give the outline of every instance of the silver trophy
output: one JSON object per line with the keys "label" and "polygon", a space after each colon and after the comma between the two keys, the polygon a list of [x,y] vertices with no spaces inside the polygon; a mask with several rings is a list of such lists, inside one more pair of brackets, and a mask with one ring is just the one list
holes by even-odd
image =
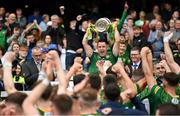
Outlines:
{"label": "silver trophy", "polygon": [[107,31],[107,30],[111,24],[111,21],[107,18],[101,18],[97,20],[95,24],[95,29],[99,32],[103,32]]}

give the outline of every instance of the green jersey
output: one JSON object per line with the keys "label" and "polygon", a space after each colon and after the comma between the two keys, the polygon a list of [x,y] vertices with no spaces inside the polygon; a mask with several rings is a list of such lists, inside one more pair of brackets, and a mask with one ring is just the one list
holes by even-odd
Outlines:
{"label": "green jersey", "polygon": [[129,57],[126,53],[118,57],[118,60],[122,61],[125,65],[131,64],[129,63],[131,62]]}
{"label": "green jersey", "polygon": [[150,96],[149,98],[150,106],[150,110],[151,114],[155,114],[155,112],[157,108],[158,105],[161,104],[167,103],[180,104],[180,96],[176,94],[176,96],[172,96],[166,92],[164,91],[163,87],[156,85],[154,85],[151,90]]}
{"label": "green jersey", "polygon": [[0,30],[0,46],[4,48],[5,48],[6,42],[6,36],[7,30]]}
{"label": "green jersey", "polygon": [[98,73],[98,70],[96,66],[96,62],[100,60],[106,61],[110,61],[112,64],[112,65],[116,63],[116,59],[112,53],[112,51],[111,53],[108,49],[107,51],[107,53],[106,57],[103,57],[103,58],[98,55],[98,53],[94,52],[90,59],[90,63],[88,71],[90,74],[94,73]]}

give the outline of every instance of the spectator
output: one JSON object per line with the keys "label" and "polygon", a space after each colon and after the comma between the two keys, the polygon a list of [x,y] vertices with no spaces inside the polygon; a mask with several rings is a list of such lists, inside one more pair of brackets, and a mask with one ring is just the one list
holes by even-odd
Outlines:
{"label": "spectator", "polygon": [[42,16],[42,20],[39,25],[43,32],[47,30],[48,26],[47,24],[49,20],[49,15],[47,14],[45,14]]}
{"label": "spectator", "polygon": [[177,10],[175,10],[172,15],[172,18],[170,19],[177,20],[179,19],[179,11]]}
{"label": "spectator", "polygon": [[44,45],[45,49],[46,47],[47,49],[52,42],[52,39],[50,35],[46,35],[44,39],[45,44]]}
{"label": "spectator", "polygon": [[57,15],[52,15],[51,17],[52,25],[49,27],[48,28],[46,32],[44,32],[52,37],[52,43],[54,44],[58,44],[63,47],[63,41],[65,33],[64,29],[61,27],[59,25],[60,21],[59,23],[59,16]]}
{"label": "spectator", "polygon": [[22,15],[23,12],[21,8],[17,8],[16,11],[17,18],[17,22],[22,30],[23,29],[24,29],[26,25],[27,21],[26,17]]}
{"label": "spectator", "polygon": [[163,5],[162,16],[162,20],[163,18],[166,24],[171,18],[172,13],[173,13],[172,9],[172,5],[169,3],[167,2],[163,4],[164,6]]}
{"label": "spectator", "polygon": [[40,11],[38,9],[34,9],[33,14],[34,15],[30,15],[28,18],[28,24],[31,23],[33,23],[34,20],[37,20],[38,25],[42,20],[42,17],[40,15]]}
{"label": "spectator", "polygon": [[143,47],[149,45],[147,44],[147,40],[148,39],[144,38],[145,37],[141,34],[140,27],[134,27],[133,29],[134,33],[133,40],[132,47],[139,47],[141,49]]}
{"label": "spectator", "polygon": [[175,43],[176,42],[179,37],[180,39],[180,20],[179,19],[175,21],[175,30],[173,32],[173,36],[170,41],[170,45],[172,48],[173,49],[177,49]]}
{"label": "spectator", "polygon": [[4,23],[5,21],[5,12],[6,12],[4,7],[0,7],[0,22]]}
{"label": "spectator", "polygon": [[148,13],[146,19],[150,21],[152,21],[155,17],[155,15],[160,14],[160,10],[158,5],[154,5],[153,8],[152,13]]}
{"label": "spectator", "polygon": [[27,59],[26,59],[28,52],[28,47],[25,45],[20,45],[19,52],[19,54],[16,60],[17,60],[20,65],[21,63],[21,65],[25,63]]}
{"label": "spectator", "polygon": [[131,63],[127,65],[129,72],[128,72],[130,76],[131,77],[134,71],[137,70],[141,70],[142,68],[142,64],[140,55],[140,51],[139,48],[135,47],[134,46],[131,50],[130,55]]}
{"label": "spectator", "polygon": [[28,85],[28,89],[30,89],[33,84],[37,81],[38,75],[41,68],[42,60],[42,53],[40,48],[38,47],[34,47],[32,50],[32,59],[29,59],[31,60],[25,62],[22,66],[22,71],[25,77],[26,77],[25,80],[26,84]]}
{"label": "spectator", "polygon": [[80,40],[80,38],[75,29],[76,27],[76,21],[74,20],[72,21],[70,21],[69,30],[68,29],[66,33],[67,33],[66,37],[67,45],[66,51],[67,49],[66,54],[66,69],[69,70],[69,69],[72,65],[75,57],[76,57],[76,54],[81,54],[83,50],[82,47],[82,40]]}
{"label": "spectator", "polygon": [[1,37],[0,41],[0,45],[3,49],[7,49],[6,46],[6,40],[7,28],[6,30],[3,26],[3,23],[0,22],[0,39]]}
{"label": "spectator", "polygon": [[15,64],[15,66],[13,66],[13,67],[15,71],[11,73],[15,74],[13,76],[13,81],[15,85],[15,88],[20,91],[25,91],[26,89],[25,78],[22,73],[22,66],[19,64]]}
{"label": "spectator", "polygon": [[162,29],[163,27],[162,28],[162,23],[159,21],[156,23],[155,30],[151,30],[148,38],[148,42],[149,42],[153,51],[153,57],[158,59],[160,56],[160,54],[163,48],[163,39],[162,41],[164,33]]}

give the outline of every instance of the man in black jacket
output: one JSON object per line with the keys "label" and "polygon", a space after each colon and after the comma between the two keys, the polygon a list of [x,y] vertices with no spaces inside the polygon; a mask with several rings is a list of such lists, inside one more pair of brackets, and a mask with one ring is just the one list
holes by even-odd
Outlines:
{"label": "man in black jacket", "polygon": [[40,48],[38,47],[34,47],[32,50],[32,59],[25,62],[22,66],[22,71],[25,78],[25,81],[28,87],[29,90],[30,88],[37,80],[39,72],[41,67],[42,59],[42,53]]}
{"label": "man in black jacket", "polygon": [[134,27],[133,30],[134,31],[133,42],[132,46],[134,47],[138,47],[141,48],[148,45],[147,42],[146,38],[140,33],[140,27]]}

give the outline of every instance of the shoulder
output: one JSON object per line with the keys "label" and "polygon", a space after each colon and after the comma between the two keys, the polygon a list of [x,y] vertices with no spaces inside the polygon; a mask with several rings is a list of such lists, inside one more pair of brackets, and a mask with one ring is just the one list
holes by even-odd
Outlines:
{"label": "shoulder", "polygon": [[156,84],[151,88],[151,93],[155,95],[160,94],[163,90],[164,89],[160,86]]}

